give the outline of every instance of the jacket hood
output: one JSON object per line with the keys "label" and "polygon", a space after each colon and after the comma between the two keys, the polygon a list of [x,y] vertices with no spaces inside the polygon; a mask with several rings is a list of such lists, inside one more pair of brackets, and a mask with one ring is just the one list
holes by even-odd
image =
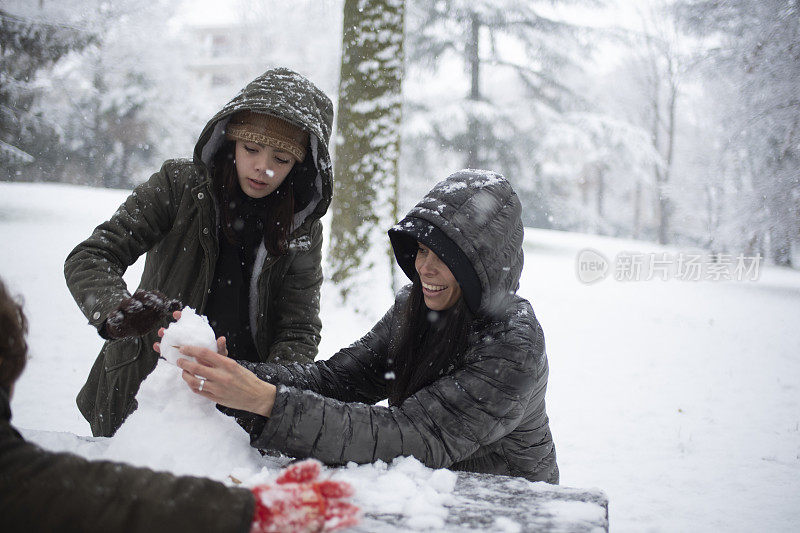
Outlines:
{"label": "jacket hood", "polygon": [[309,133],[311,153],[317,171],[313,198],[306,208],[295,216],[294,228],[300,226],[305,220],[320,218],[327,211],[332,197],[333,179],[331,159],[328,149],[333,121],[333,105],[328,96],[303,76],[287,68],[275,68],[267,71],[248,84],[211,119],[204,128],[194,148],[194,161],[209,168],[212,158],[223,142],[225,129],[232,115],[240,111],[248,110],[278,117],[300,127]]}
{"label": "jacket hood", "polygon": [[[425,241],[421,228],[429,225],[442,233],[455,245],[472,268],[480,289],[480,300],[476,314],[494,316],[504,310],[518,289],[524,258],[522,246],[524,232],[521,216],[521,203],[509,182],[499,173],[480,170],[461,170],[440,182],[389,232],[399,265],[411,279],[415,275],[413,260],[416,249],[416,240]],[[443,257],[461,285],[470,284],[468,270],[457,265],[453,266]],[[414,239],[397,239],[398,233]],[[466,272],[466,276],[459,276],[459,271]]]}

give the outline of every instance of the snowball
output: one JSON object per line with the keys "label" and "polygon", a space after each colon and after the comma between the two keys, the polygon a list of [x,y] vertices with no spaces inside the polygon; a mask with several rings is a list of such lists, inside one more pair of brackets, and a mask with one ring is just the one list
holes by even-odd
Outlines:
{"label": "snowball", "polygon": [[506,533],[518,533],[522,530],[522,526],[515,521],[507,517],[503,516],[496,516],[494,522],[492,529],[495,531]]}
{"label": "snowball", "polygon": [[197,346],[206,348],[216,351],[217,347],[215,334],[208,322],[206,317],[197,314],[193,308],[186,306],[181,312],[181,318],[167,327],[161,342],[161,356],[172,365],[176,365],[179,358],[188,358],[179,352],[180,346]]}
{"label": "snowball", "polygon": [[443,494],[451,493],[454,491],[458,477],[455,472],[445,469],[436,469],[431,474],[428,481],[428,485]]}

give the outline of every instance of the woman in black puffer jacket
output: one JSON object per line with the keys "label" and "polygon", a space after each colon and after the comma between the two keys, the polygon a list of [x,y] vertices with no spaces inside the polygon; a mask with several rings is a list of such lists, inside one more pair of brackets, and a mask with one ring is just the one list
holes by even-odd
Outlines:
{"label": "woman in black puffer jacket", "polygon": [[[200,383],[195,374],[206,378],[201,394],[232,409],[250,433],[253,446],[299,457],[314,457],[328,464],[365,463],[412,455],[429,467],[521,476],[530,480],[558,483],[559,476],[554,445],[544,405],[548,371],[543,332],[528,301],[516,294],[523,265],[521,207],[517,196],[506,179],[493,172],[461,170],[435,186],[389,233],[398,263],[413,283],[399,292],[393,307],[363,338],[324,361],[307,364],[238,363],[210,351],[188,346],[182,350],[200,362],[181,361],[186,382],[197,392]],[[373,405],[388,397],[389,407]]]}

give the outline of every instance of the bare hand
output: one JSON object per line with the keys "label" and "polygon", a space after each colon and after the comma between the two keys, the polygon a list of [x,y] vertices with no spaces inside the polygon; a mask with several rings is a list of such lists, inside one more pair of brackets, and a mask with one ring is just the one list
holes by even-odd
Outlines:
{"label": "bare hand", "polygon": [[185,346],[180,348],[181,353],[195,358],[197,363],[184,358],[178,359],[178,366],[184,370],[182,377],[193,391],[217,403],[231,408],[243,410],[269,417],[275,401],[277,389],[274,385],[261,380],[254,374],[231,359],[205,348]]}

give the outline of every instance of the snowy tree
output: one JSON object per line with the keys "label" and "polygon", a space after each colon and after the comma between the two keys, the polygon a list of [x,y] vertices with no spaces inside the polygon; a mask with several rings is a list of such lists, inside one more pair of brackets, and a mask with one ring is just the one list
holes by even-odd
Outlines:
{"label": "snowy tree", "polygon": [[[566,71],[577,66],[588,48],[584,29],[568,21],[553,11],[553,7],[576,4],[597,5],[596,1],[524,2],[516,0],[492,1],[443,0],[435,2],[413,2],[409,14],[409,65],[426,73],[420,75],[418,95],[411,95],[410,109],[424,116],[425,126],[412,130],[413,159],[423,152],[433,153],[419,165],[411,163],[407,173],[426,176],[434,170],[427,163],[431,157],[444,161],[440,166],[451,169],[455,167],[489,168],[502,172],[513,180],[526,206],[527,223],[548,226],[548,210],[539,172],[541,164],[541,131],[546,124],[558,119],[577,101],[577,96],[563,80]],[[431,67],[448,72],[446,86],[438,96],[429,80]],[[454,64],[459,65],[461,72],[455,72]]]}
{"label": "snowy tree", "polygon": [[[50,61],[48,68],[31,75],[26,83],[36,88],[37,99],[15,99],[10,107],[13,113],[31,115],[48,128],[28,127],[22,131],[30,137],[31,154],[35,157],[19,175],[26,180],[65,181],[116,187],[129,187],[144,178],[163,159],[164,151],[152,148],[169,146],[184,117],[192,115],[188,99],[179,89],[188,87],[182,67],[168,65],[171,55],[165,52],[169,44],[167,26],[172,7],[170,2],[161,0],[145,4],[124,0],[112,4],[101,0],[65,0],[61,2],[32,2],[9,0],[7,6],[17,19],[35,20],[39,26],[60,29],[66,43],[58,61]],[[91,35],[74,28],[96,28]]]}
{"label": "snowy tree", "polygon": [[3,170],[1,178],[5,180],[29,180],[30,165],[40,158],[58,142],[58,130],[53,117],[44,115],[36,110],[35,105],[42,92],[36,82],[36,75],[43,69],[48,69],[70,51],[81,49],[94,39],[91,34],[68,26],[55,24],[15,15],[0,10],[0,166]]}
{"label": "snowy tree", "polygon": [[[366,286],[364,282],[374,276],[384,279],[394,264],[388,249],[386,230],[397,217],[397,182],[401,111],[401,83],[403,75],[403,46],[404,0],[346,0],[344,6],[342,54],[335,146],[335,190],[332,211],[331,242],[328,256],[332,271],[331,279],[337,284],[343,297],[348,298],[356,287]],[[370,250],[382,250],[381,254],[369,254]],[[352,298],[358,306],[358,298]]]}
{"label": "snowy tree", "polygon": [[[167,46],[168,40],[142,39],[163,29],[170,14],[170,6],[164,1],[153,2],[142,8],[139,2],[121,1],[114,4],[101,3],[81,13],[85,22],[100,28],[95,43],[64,61],[48,80],[53,91],[45,107],[50,113],[61,113],[60,122],[65,140],[58,155],[50,168],[63,167],[60,179],[116,188],[130,188],[155,169],[165,157],[176,156],[152,148],[170,146],[170,137],[176,136],[177,117],[190,114],[184,110],[176,97],[182,80],[180,68],[169,73],[165,67],[169,59],[159,48]],[[179,107],[170,111],[163,108],[169,104]]]}
{"label": "snowy tree", "polygon": [[[653,165],[653,172],[656,196],[657,234],[659,243],[666,244],[671,240],[671,219],[674,209],[670,188],[674,161],[677,120],[676,114],[681,76],[685,68],[686,59],[682,55],[678,46],[679,36],[666,5],[662,2],[640,12],[642,30],[635,40],[641,53],[637,60],[641,74],[644,94],[647,102],[643,118],[649,132],[653,147],[661,156],[661,161]],[[641,206],[635,204],[636,213],[640,212]],[[637,230],[640,223],[638,217],[635,224]]]}
{"label": "snowy tree", "polygon": [[717,242],[726,242],[728,247],[751,252],[766,251],[773,261],[782,265],[793,265],[794,248],[800,240],[800,100],[797,95],[800,82],[800,8],[795,0],[729,0],[725,2],[705,0],[684,0],[677,5],[687,27],[714,40],[708,55],[711,77],[720,67],[728,70],[734,87],[731,98],[727,102],[724,161],[736,202],[730,209],[735,209],[742,224],[728,225],[726,235],[718,237]]}
{"label": "snowy tree", "polygon": [[[658,157],[650,166],[651,180],[637,180],[630,207],[633,214],[632,235],[638,237],[649,233],[645,219],[645,199],[652,198],[652,210],[655,216],[655,231],[658,242],[664,244],[674,240],[672,224],[676,201],[673,184],[676,138],[678,134],[678,106],[681,95],[680,87],[689,65],[688,53],[685,48],[686,37],[679,33],[668,3],[662,0],[652,0],[637,6],[638,27],[624,33],[623,39],[627,45],[622,67],[617,70],[624,81],[618,84],[618,91],[628,93],[628,109],[620,110],[627,121],[647,131],[652,149]],[[611,96],[615,99],[621,97],[618,93]]]}
{"label": "snowy tree", "polygon": [[[157,164],[150,156],[150,146],[155,143],[155,133],[144,112],[150,100],[154,97],[152,81],[142,72],[103,68],[107,66],[108,52],[99,47],[94,47],[84,53],[75,67],[88,77],[84,78],[78,74],[82,81],[88,81],[85,88],[70,95],[71,104],[63,118],[64,131],[69,140],[63,148],[61,156],[69,163],[65,175],[71,175],[81,182],[116,188],[131,188],[137,181],[137,167],[152,167]],[[102,66],[90,69],[91,64]]]}
{"label": "snowy tree", "polygon": [[[569,113],[563,120],[553,123],[543,130],[540,151],[543,162],[540,171],[543,179],[539,182],[548,187],[542,192],[550,199],[553,227],[564,230],[618,236],[633,236],[640,214],[631,207],[642,203],[639,197],[644,185],[652,182],[652,168],[661,164],[661,157],[652,145],[649,133],[600,101],[597,95],[596,99],[586,111]],[[601,85],[602,94],[609,95],[610,88]],[[599,85],[596,78],[592,83]]]}

